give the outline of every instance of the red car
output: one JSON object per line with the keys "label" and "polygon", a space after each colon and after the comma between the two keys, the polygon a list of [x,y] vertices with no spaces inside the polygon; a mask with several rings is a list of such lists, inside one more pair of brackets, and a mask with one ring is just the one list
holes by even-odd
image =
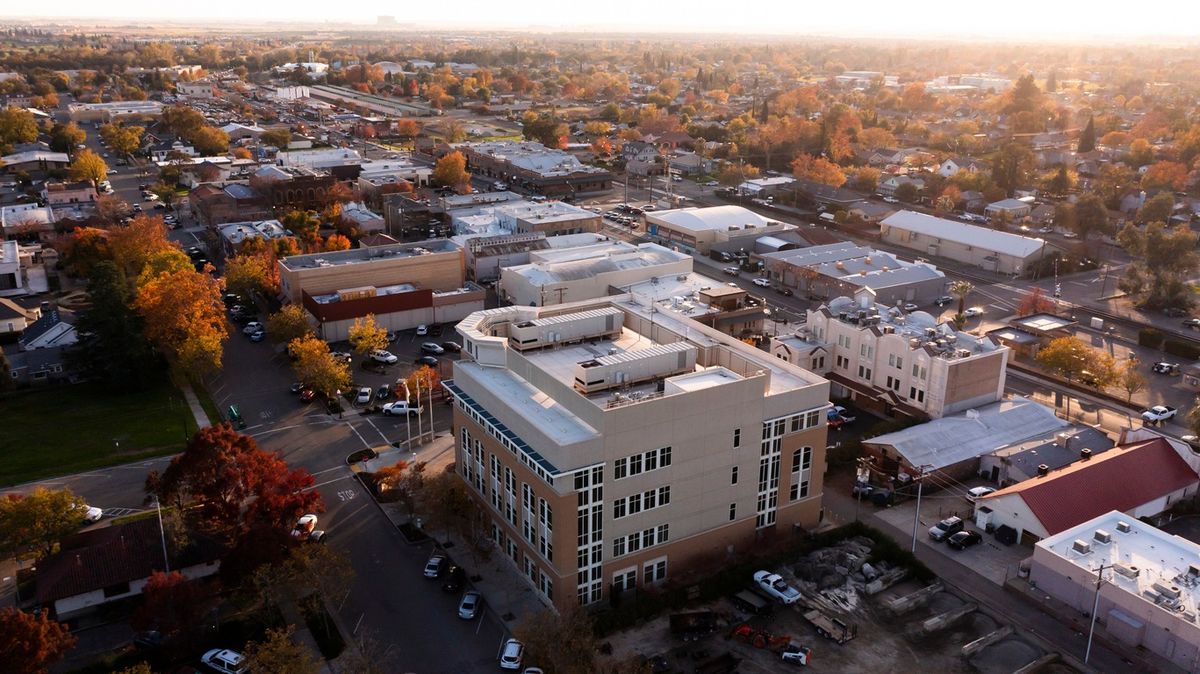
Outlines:
{"label": "red car", "polygon": [[299,395],[300,400],[303,402],[310,402],[315,399],[316,395],[315,389],[305,387],[307,388],[302,389]]}

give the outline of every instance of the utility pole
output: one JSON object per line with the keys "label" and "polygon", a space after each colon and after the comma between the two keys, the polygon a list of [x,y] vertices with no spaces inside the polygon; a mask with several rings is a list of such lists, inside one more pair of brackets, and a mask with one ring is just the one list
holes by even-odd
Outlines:
{"label": "utility pole", "polygon": [[1100,594],[1100,590],[1103,583],[1103,572],[1107,569],[1112,567],[1112,565],[1101,565],[1097,570],[1097,577],[1094,597],[1087,643],[1084,660],[1085,666],[1088,662],[1092,648],[1094,633],[1097,617],[1098,605]]}
{"label": "utility pole", "polygon": [[923,479],[925,475],[925,469],[933,466],[924,465],[919,468],[919,475],[917,476],[918,484],[918,491],[916,509],[914,519],[910,552],[915,553],[917,541],[917,532],[919,523],[920,511],[920,506],[922,497],[923,485]]}
{"label": "utility pole", "polygon": [[164,571],[168,574],[170,571],[170,566],[165,537],[165,533],[162,521],[161,512],[161,507],[158,495],[156,493],[154,497],[159,529],[163,555],[164,559]]}

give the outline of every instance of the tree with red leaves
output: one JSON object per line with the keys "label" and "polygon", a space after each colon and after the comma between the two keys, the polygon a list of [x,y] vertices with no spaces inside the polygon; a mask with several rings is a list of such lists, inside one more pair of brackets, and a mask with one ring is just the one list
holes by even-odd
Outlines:
{"label": "tree with red leaves", "polygon": [[1016,310],[1018,316],[1027,316],[1039,313],[1053,313],[1056,307],[1053,301],[1045,296],[1043,290],[1039,287],[1034,287],[1025,293],[1020,302]]}
{"label": "tree with red leaves", "polygon": [[9,674],[46,674],[52,666],[61,660],[67,651],[75,645],[76,639],[68,630],[66,626],[49,618],[47,612],[36,615],[11,607],[0,610],[0,671]]}
{"label": "tree with red leaves", "polygon": [[186,642],[198,633],[197,629],[209,607],[209,596],[200,581],[190,581],[178,571],[167,573],[155,571],[145,585],[142,594],[142,604],[133,617],[131,624],[138,629],[159,631],[166,640],[180,639]]}

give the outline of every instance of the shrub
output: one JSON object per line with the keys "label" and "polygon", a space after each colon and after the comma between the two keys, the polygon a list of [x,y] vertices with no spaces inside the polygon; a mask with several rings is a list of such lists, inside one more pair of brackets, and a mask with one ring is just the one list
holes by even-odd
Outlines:
{"label": "shrub", "polygon": [[1138,335],[1138,344],[1149,348],[1156,349],[1160,349],[1164,339],[1163,334],[1157,329],[1150,327],[1146,327],[1139,330]]}
{"label": "shrub", "polygon": [[1200,348],[1192,343],[1175,340],[1165,340],[1162,348],[1167,353],[1192,360],[1200,358]]}

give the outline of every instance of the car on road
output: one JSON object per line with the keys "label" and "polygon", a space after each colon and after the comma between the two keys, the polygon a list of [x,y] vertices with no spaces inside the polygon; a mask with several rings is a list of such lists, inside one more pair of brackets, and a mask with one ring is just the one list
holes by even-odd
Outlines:
{"label": "car on road", "polygon": [[238,652],[228,649],[210,649],[201,658],[201,662],[209,668],[223,674],[244,674],[248,669],[245,657]]}
{"label": "car on road", "polygon": [[736,266],[729,266],[724,268],[723,267],[723,272],[728,275],[733,276],[739,276],[741,272],[740,268]]}
{"label": "car on road", "polygon": [[390,365],[398,362],[398,357],[388,351],[380,349],[370,351],[370,358],[377,362]]}
{"label": "car on road", "polygon": [[477,591],[467,591],[462,597],[459,603],[458,610],[458,615],[460,619],[467,620],[471,620],[477,617],[482,606],[483,600],[481,594]]}
{"label": "car on road", "polygon": [[446,556],[435,554],[429,558],[424,568],[423,574],[426,579],[437,579],[446,571],[447,562]]}
{"label": "car on road", "polygon": [[368,404],[372,401],[373,393],[371,387],[361,387],[357,389],[355,401],[356,404],[363,405]]}
{"label": "car on road", "polygon": [[947,544],[950,548],[958,550],[964,550],[982,542],[982,536],[977,532],[968,530],[964,530],[951,535],[947,540]]}
{"label": "car on road", "polygon": [[260,329],[254,332],[249,335],[249,340],[252,342],[260,342],[264,341],[265,337],[265,330]]}
{"label": "car on road", "polygon": [[913,312],[918,310],[919,308],[917,304],[910,302],[904,304],[903,309],[907,312]]}
{"label": "car on road", "polygon": [[929,535],[931,539],[937,542],[941,542],[950,536],[963,530],[965,527],[963,520],[955,515],[942,520],[929,529]]}
{"label": "car on road", "polygon": [[424,324],[419,324],[416,329],[416,336],[424,336],[428,335],[428,326]]}
{"label": "car on road", "polygon": [[953,297],[946,295],[937,298],[933,303],[939,307],[943,307],[953,302]]}
{"label": "car on road", "polygon": [[1042,234],[1050,234],[1054,231],[1052,227],[1048,226],[1043,226],[1036,231]]}
{"label": "car on road", "polygon": [[1142,412],[1141,416],[1144,422],[1149,423],[1161,423],[1176,416],[1177,408],[1164,405],[1156,405]]}
{"label": "car on road", "polygon": [[776,289],[777,292],[784,296],[790,297],[794,295],[794,292],[791,288],[781,287]]}
{"label": "car on road", "polygon": [[882,200],[886,203],[893,204],[900,202],[897,198],[890,196],[885,196]]}
{"label": "car on road", "polygon": [[979,307],[969,307],[963,311],[965,317],[970,318],[978,317],[982,316],[984,312],[983,308]]}
{"label": "car on road", "polygon": [[1172,375],[1179,373],[1179,365],[1175,363],[1163,362],[1160,361],[1153,364],[1152,371],[1159,374]]}
{"label": "car on road", "polygon": [[713,180],[714,181],[708,181],[702,184],[705,186],[708,187],[716,187],[720,185],[721,184],[717,181]]}
{"label": "car on road", "polygon": [[416,407],[412,406],[406,401],[395,401],[382,406],[381,410],[384,415],[389,416],[414,416],[420,414],[424,408],[418,406]]}
{"label": "car on road", "polygon": [[422,352],[435,355],[440,355],[445,353],[445,349],[439,344],[432,342],[425,342],[421,344],[420,348]]}
{"label": "car on road", "polygon": [[986,496],[996,491],[994,488],[980,486],[982,487],[976,487],[969,489],[966,493],[966,500],[973,503]]}
{"label": "car on road", "polygon": [[329,354],[337,361],[344,362],[348,364],[352,362],[352,354],[348,352],[334,351]]}
{"label": "car on road", "polygon": [[835,419],[840,419],[844,424],[853,423],[857,417],[851,413],[847,408],[841,405],[834,405],[827,410],[827,420],[831,421]]}
{"label": "car on road", "polygon": [[1187,314],[1186,310],[1176,307],[1168,307],[1163,310],[1163,312],[1166,316],[1174,318],[1181,318],[1188,315]]}
{"label": "car on road", "polygon": [[294,382],[290,387],[289,391],[293,394],[298,394],[302,392],[306,387],[303,382]]}
{"label": "car on road", "polygon": [[314,389],[306,387],[301,391],[299,395],[299,399],[303,402],[307,403],[313,401],[316,396],[316,392]]}
{"label": "car on road", "polygon": [[765,593],[786,605],[796,604],[801,598],[799,591],[792,587],[778,574],[764,570],[760,570],[753,573],[753,578],[758,587]]}
{"label": "car on road", "polygon": [[770,287],[771,283],[770,279],[763,277],[759,277],[752,280],[753,284],[760,287]]}
{"label": "car on road", "polygon": [[1074,232],[1069,231],[1063,233],[1062,236],[1067,239],[1073,239],[1078,238],[1078,234]]}
{"label": "car on road", "polygon": [[524,648],[522,643],[516,639],[511,638],[502,643],[498,657],[500,668],[506,670],[519,670],[522,664]]}
{"label": "car on road", "polygon": [[442,348],[447,352],[454,353],[460,353],[462,350],[462,346],[456,342],[450,341],[446,341],[441,344]]}
{"label": "car on road", "polygon": [[1200,330],[1200,318],[1189,318],[1182,321],[1182,326],[1190,328],[1194,330]]}
{"label": "car on road", "polygon": [[257,321],[251,321],[244,326],[242,331],[244,335],[249,335],[264,330],[264,327],[262,323]]}
{"label": "car on road", "polygon": [[119,172],[115,169],[108,169],[106,173],[108,175],[115,175]]}
{"label": "car on road", "polygon": [[321,542],[324,538],[326,532],[315,529],[319,519],[316,514],[309,513],[300,517],[291,532],[291,537],[296,540],[315,542]]}
{"label": "car on road", "polygon": [[438,359],[434,356],[427,355],[418,357],[414,360],[414,364],[427,366],[437,368],[438,366]]}
{"label": "car on road", "polygon": [[94,523],[100,520],[103,516],[103,511],[99,508],[85,504],[81,504],[76,507],[80,512],[84,520],[89,523]]}
{"label": "car on road", "polygon": [[387,343],[391,344],[395,342],[397,338],[397,334],[393,331],[387,331],[385,336]]}
{"label": "car on road", "polygon": [[466,579],[466,573],[460,566],[453,565],[448,568],[446,575],[446,579],[442,585],[442,591],[454,593],[460,591]]}

